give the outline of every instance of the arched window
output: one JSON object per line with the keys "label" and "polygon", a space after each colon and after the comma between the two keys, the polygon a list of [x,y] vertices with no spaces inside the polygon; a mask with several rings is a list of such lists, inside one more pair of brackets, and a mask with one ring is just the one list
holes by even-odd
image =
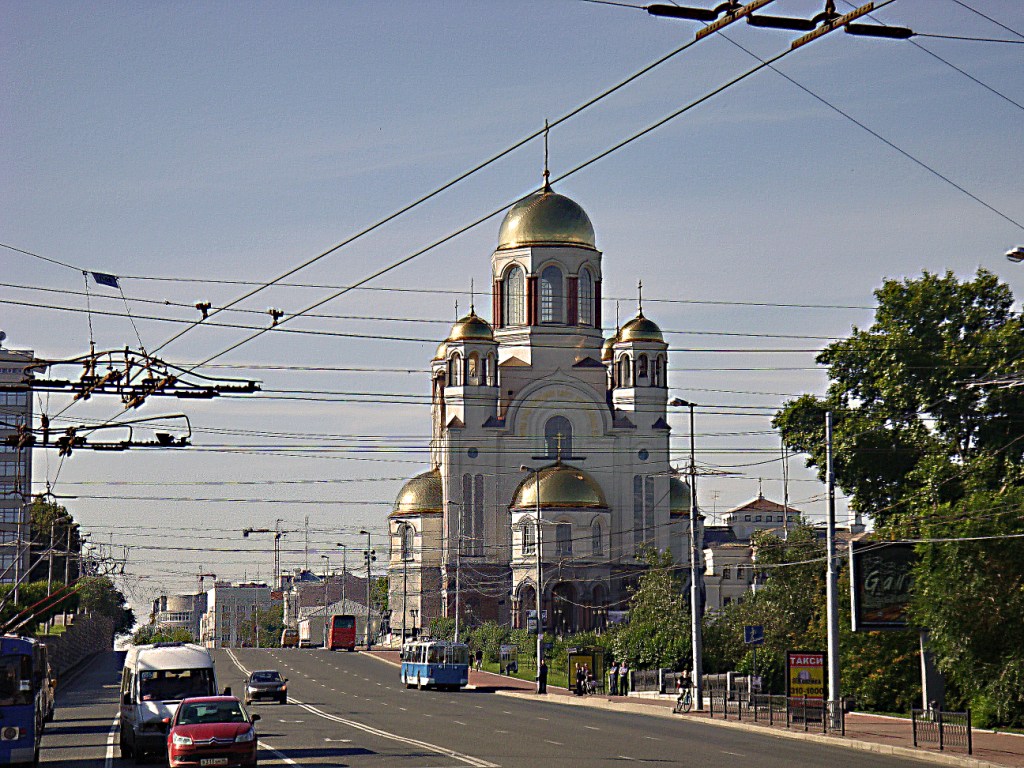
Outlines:
{"label": "arched window", "polygon": [[636,374],[638,379],[648,377],[649,373],[649,363],[647,355],[642,354],[638,357],[636,369],[637,367]]}
{"label": "arched window", "polygon": [[545,268],[541,273],[540,286],[540,323],[559,323],[564,322],[563,295],[564,297],[562,272],[557,267],[552,265]]}
{"label": "arched window", "polygon": [[449,385],[455,387],[462,386],[462,358],[456,351],[449,360]]}
{"label": "arched window", "polygon": [[565,416],[554,416],[545,423],[545,433],[546,455],[551,458],[572,457],[573,428],[570,421]]}
{"label": "arched window", "polygon": [[578,285],[578,312],[580,325],[591,326],[594,324],[594,282],[593,277],[589,269],[584,268],[579,272]]}
{"label": "arched window", "polygon": [[467,385],[478,385],[482,383],[480,364],[480,358],[478,353],[472,352],[468,358],[468,370]]}
{"label": "arched window", "polygon": [[666,359],[664,355],[658,355],[655,370],[656,381],[652,384],[655,386],[667,387],[667,382]]}
{"label": "arched window", "polygon": [[467,473],[463,475],[462,481],[463,491],[462,501],[459,511],[459,528],[457,532],[459,539],[459,548],[462,555],[472,554],[473,520],[473,476]]}
{"label": "arched window", "polygon": [[630,367],[629,355],[623,355],[619,361],[619,366],[618,387],[627,387],[631,386]]}
{"label": "arched window", "polygon": [[600,522],[594,521],[591,528],[591,542],[592,554],[596,556],[602,556],[604,548],[603,545],[603,537]]}
{"label": "arched window", "polygon": [[524,555],[533,554],[536,548],[536,540],[534,524],[527,522],[522,525],[522,551]]}
{"label": "arched window", "polygon": [[523,270],[517,266],[511,269],[505,276],[503,298],[504,303],[503,312],[503,317],[506,325],[515,326],[525,324],[525,280]]}
{"label": "arched window", "polygon": [[486,361],[486,365],[484,371],[486,383],[489,386],[497,386],[497,369],[495,357],[493,354],[488,354]]}
{"label": "arched window", "polygon": [[484,479],[482,474],[477,474],[474,478],[473,509],[472,526],[470,549],[471,554],[479,556],[483,554],[484,538]]}
{"label": "arched window", "polygon": [[570,523],[566,522],[560,522],[556,524],[556,555],[572,555],[572,527]]}
{"label": "arched window", "polygon": [[413,554],[415,530],[411,524],[405,523],[401,529],[401,560],[409,560],[413,558]]}

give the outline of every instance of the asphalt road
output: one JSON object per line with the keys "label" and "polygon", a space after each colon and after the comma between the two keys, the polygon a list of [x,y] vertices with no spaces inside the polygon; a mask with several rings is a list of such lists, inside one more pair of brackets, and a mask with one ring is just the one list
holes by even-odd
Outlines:
{"label": "asphalt road", "polygon": [[[596,768],[639,762],[664,766],[837,766],[918,766],[917,762],[675,719],[568,706],[469,690],[458,693],[408,690],[399,682],[397,668],[367,655],[317,650],[215,650],[219,683],[241,695],[245,669],[276,668],[289,679],[289,705],[261,703],[251,709],[262,716],[258,726],[261,765],[372,768],[431,768],[569,766]],[[45,766],[114,768],[131,763],[120,759],[115,728],[120,658],[107,653],[59,691],[56,716],[44,734],[42,760]]]}

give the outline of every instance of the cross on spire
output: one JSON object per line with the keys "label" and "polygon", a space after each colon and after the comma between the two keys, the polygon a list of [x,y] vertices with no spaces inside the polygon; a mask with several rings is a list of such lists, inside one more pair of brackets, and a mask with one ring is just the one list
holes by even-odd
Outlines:
{"label": "cross on spire", "polygon": [[470,309],[470,314],[475,314],[475,302],[474,285],[474,281],[471,277],[470,298],[471,302]]}
{"label": "cross on spire", "polygon": [[544,167],[543,171],[544,187],[545,192],[551,192],[550,182],[549,159],[549,123],[547,119],[545,119],[544,136]]}
{"label": "cross on spire", "polygon": [[564,435],[560,432],[555,435],[556,443],[556,461],[560,463],[562,456],[562,443]]}
{"label": "cross on spire", "polygon": [[638,280],[638,314],[642,316],[643,315],[642,304],[642,289],[643,287],[642,280]]}

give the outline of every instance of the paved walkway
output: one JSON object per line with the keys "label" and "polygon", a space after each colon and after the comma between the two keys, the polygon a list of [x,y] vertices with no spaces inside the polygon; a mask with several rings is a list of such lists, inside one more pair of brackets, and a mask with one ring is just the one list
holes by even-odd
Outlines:
{"label": "paved walkway", "polygon": [[[997,733],[975,729],[973,733],[973,756],[968,756],[965,748],[949,748],[941,753],[936,746],[913,748],[911,720],[859,713],[848,713],[846,720],[846,736],[804,733],[802,728],[785,729],[784,720],[773,727],[762,721],[757,723],[746,719],[739,723],[734,717],[726,722],[719,717],[711,720],[707,713],[692,712],[685,715],[672,714],[674,697],[613,697],[602,695],[578,697],[567,689],[548,686],[547,700],[569,705],[586,706],[667,717],[681,717],[706,721],[709,725],[747,729],[762,729],[784,737],[826,741],[879,752],[909,756],[936,763],[964,766],[1005,766],[1009,768],[1024,768],[1024,735]],[[520,697],[537,697],[534,682],[487,672],[471,670],[469,682],[475,689]],[[398,651],[374,651],[373,655],[396,665],[400,664]]]}

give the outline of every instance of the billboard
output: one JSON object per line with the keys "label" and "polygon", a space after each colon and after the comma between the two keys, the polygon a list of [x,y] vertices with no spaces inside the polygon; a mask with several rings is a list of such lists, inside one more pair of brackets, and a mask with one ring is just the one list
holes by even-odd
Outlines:
{"label": "billboard", "polygon": [[861,540],[850,542],[851,586],[851,614],[853,631],[860,631],[906,629],[908,625],[907,612],[913,584],[912,571],[917,559],[914,545],[908,543]]}
{"label": "billboard", "polygon": [[808,698],[823,699],[825,695],[825,652],[795,651],[786,651],[786,673],[787,695],[793,697],[807,696]]}

